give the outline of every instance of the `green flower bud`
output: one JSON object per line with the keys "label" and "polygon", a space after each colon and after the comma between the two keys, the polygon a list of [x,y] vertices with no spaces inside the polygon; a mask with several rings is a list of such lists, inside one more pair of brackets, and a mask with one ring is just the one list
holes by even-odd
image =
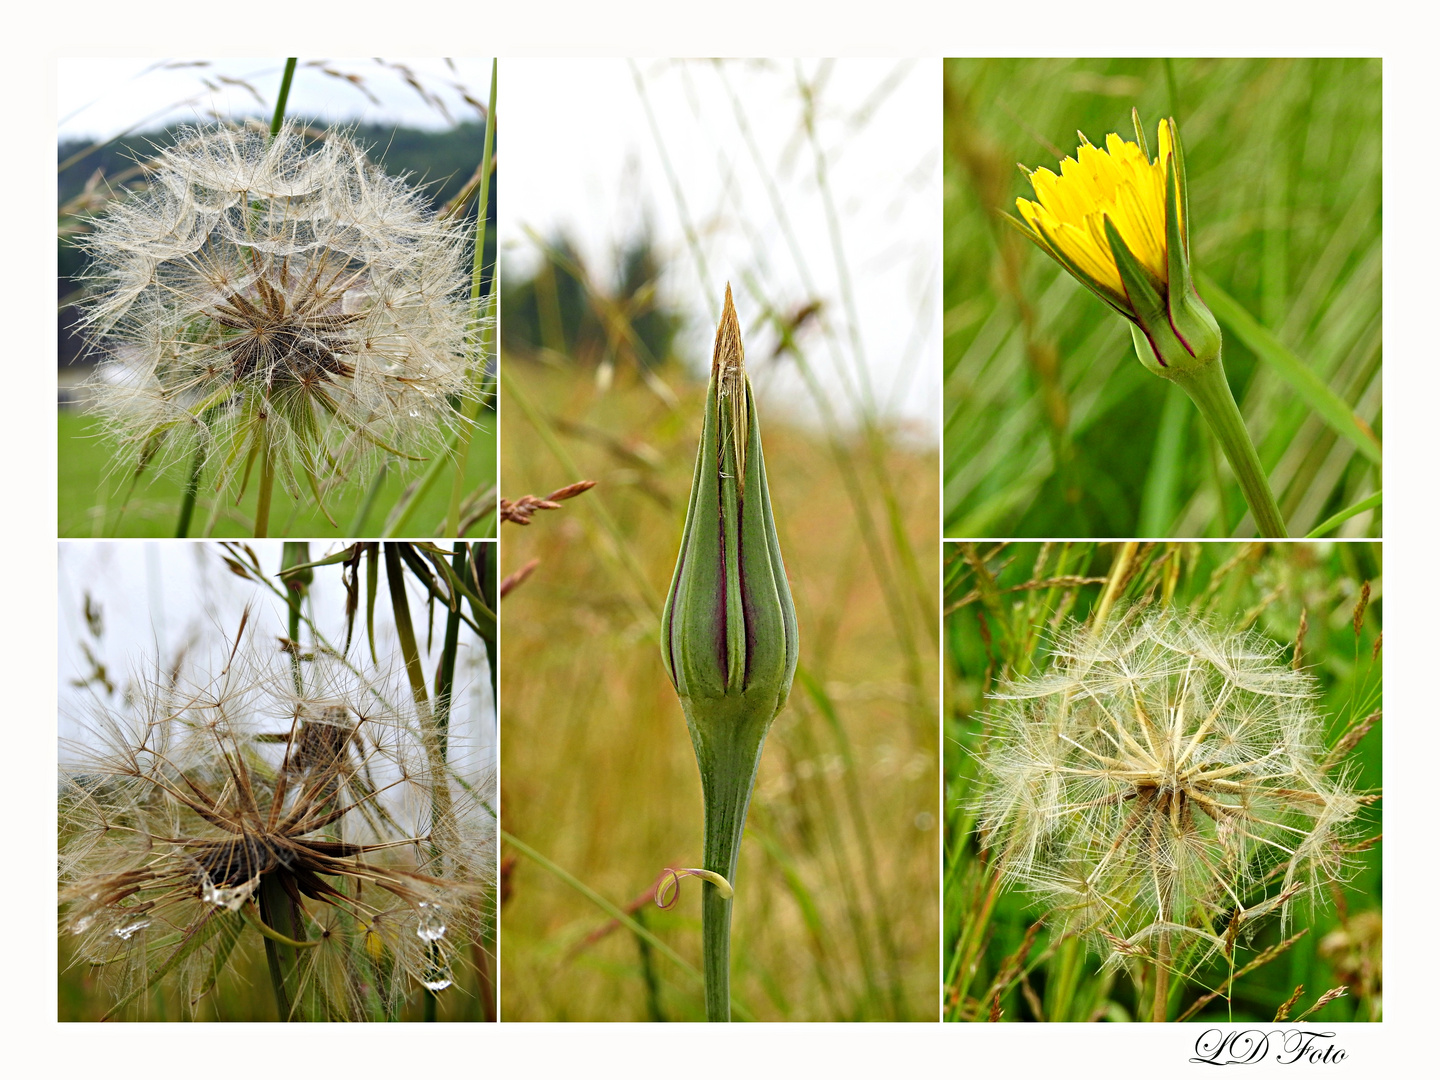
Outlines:
{"label": "green flower bud", "polygon": [[755,404],[745,367],[739,324],[728,285],[717,335],[701,436],[681,547],[660,627],[664,664],[681,701],[699,766],[705,805],[704,895],[702,900],[707,1012],[711,1020],[729,1019],[729,927],[740,841],[766,733],[788,698],[798,659],[797,624],[772,513]]}
{"label": "green flower bud", "polygon": [[693,723],[709,724],[712,715],[729,714],[737,708],[764,718],[767,725],[786,703],[798,657],[797,625],[773,518],[753,394],[746,373],[738,320],[728,285],[716,341],[704,421],[681,547],[662,619],[662,654],[670,677]]}

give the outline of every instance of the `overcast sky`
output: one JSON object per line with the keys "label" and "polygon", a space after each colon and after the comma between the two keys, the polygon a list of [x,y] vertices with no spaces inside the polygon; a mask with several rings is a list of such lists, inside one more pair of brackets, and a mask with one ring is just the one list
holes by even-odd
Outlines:
{"label": "overcast sky", "polygon": [[[216,60],[94,57],[59,59],[57,93],[60,138],[104,139],[129,130],[150,130],[171,122],[207,120],[220,116],[271,115],[283,72],[284,58],[229,58]],[[479,116],[463,98],[462,90],[481,103],[488,99],[491,58],[314,59],[301,57],[288,100],[287,114],[324,124],[356,122],[381,123],[434,129]],[[443,107],[443,111],[408,84],[396,65],[408,69]]]}
{"label": "overcast sky", "polygon": [[[526,229],[549,240],[563,230],[576,240],[594,274],[613,272],[619,246],[648,221],[666,269],[661,288],[689,320],[680,349],[698,368],[708,364],[726,280],[732,282],[752,376],[767,407],[813,416],[809,396],[789,362],[768,365],[775,338],[752,324],[763,298],[783,312],[819,298],[830,336],[813,331],[801,340],[843,417],[848,412],[846,380],[858,390],[867,379],[882,413],[901,416],[932,445],[939,432],[940,377],[941,115],[940,64],[890,60],[788,61],[639,61],[570,58],[506,60],[501,66],[499,130],[503,133],[501,215],[502,273],[526,273],[535,265],[536,248]],[[834,203],[844,264],[850,275],[864,360],[863,374],[853,367],[850,325],[833,238],[816,178],[816,154],[805,137],[800,83],[820,76],[816,125]],[[684,232],[689,217],[705,264],[704,274]],[[785,237],[776,202],[790,223],[799,259]],[[753,156],[736,107],[757,150]]]}

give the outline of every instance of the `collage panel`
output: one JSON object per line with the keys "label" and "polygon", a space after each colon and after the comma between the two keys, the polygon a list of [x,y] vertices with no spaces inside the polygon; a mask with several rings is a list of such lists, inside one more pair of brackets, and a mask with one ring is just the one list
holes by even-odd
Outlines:
{"label": "collage panel", "polygon": [[1382,1019],[1381,764],[1383,574],[1380,542],[983,542],[945,544],[945,1019],[951,1021],[1192,1021],[1206,1025],[1370,1021]]}
{"label": "collage panel", "polygon": [[505,69],[510,178],[502,227],[502,437],[504,620],[502,783],[502,1021],[937,1020],[938,969],[938,475],[939,95],[935,64],[850,59],[833,61],[507,61]]}
{"label": "collage panel", "polygon": [[62,537],[297,537],[495,535],[498,432],[494,409],[494,271],[498,201],[493,194],[495,65],[490,60],[171,60],[89,57],[60,60],[58,534]]}
{"label": "collage panel", "polygon": [[496,1019],[496,569],[495,544],[144,542],[69,542],[59,544],[59,1020],[480,1021]]}
{"label": "collage panel", "polygon": [[1381,61],[1377,59],[991,59],[946,60],[944,68],[946,171],[944,534],[948,538],[1381,536]]}

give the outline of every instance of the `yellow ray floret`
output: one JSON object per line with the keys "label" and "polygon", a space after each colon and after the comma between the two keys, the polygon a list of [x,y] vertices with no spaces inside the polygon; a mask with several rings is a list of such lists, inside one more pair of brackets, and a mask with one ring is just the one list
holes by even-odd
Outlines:
{"label": "yellow ray floret", "polygon": [[1161,121],[1158,132],[1159,154],[1151,163],[1139,145],[1109,133],[1104,150],[1084,140],[1074,156],[1062,160],[1059,175],[1043,167],[1029,174],[1038,200],[1016,199],[1021,217],[1043,246],[1055,249],[1098,285],[1123,298],[1126,293],[1103,227],[1107,215],[1132,253],[1162,283],[1167,282],[1166,217],[1166,185],[1173,142],[1169,121]]}

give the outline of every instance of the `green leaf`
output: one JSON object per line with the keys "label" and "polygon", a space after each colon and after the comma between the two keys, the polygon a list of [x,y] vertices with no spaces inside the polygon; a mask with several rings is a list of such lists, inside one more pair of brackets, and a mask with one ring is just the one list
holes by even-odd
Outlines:
{"label": "green leaf", "polygon": [[1197,275],[1208,305],[1219,320],[1230,330],[1263,362],[1268,365],[1338,434],[1352,443],[1368,458],[1379,465],[1382,459],[1381,444],[1370,429],[1355,413],[1351,407],[1310,368],[1291,352],[1238,302],[1211,279],[1203,275]]}
{"label": "green leaf", "polygon": [[1361,513],[1382,505],[1382,492],[1378,491],[1327,519],[1306,535],[1305,539],[1316,539],[1322,537],[1345,521]]}

